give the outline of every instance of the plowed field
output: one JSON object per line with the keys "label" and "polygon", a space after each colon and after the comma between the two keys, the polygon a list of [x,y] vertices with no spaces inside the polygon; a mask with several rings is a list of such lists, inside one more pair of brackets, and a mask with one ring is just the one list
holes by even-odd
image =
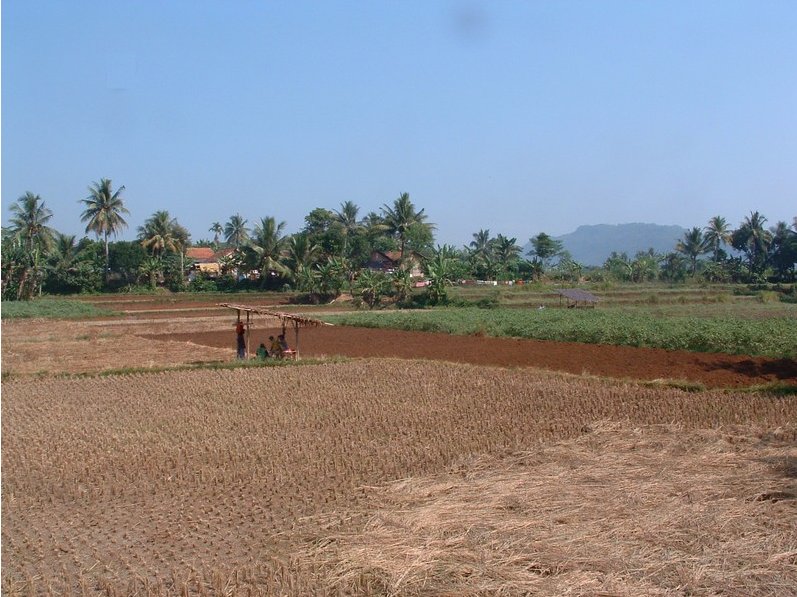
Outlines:
{"label": "plowed field", "polygon": [[[452,336],[448,334],[348,327],[304,328],[300,333],[300,349],[303,356],[328,356],[417,358],[506,367],[536,367],[578,374],[645,380],[668,379],[700,383],[712,388],[742,387],[778,381],[797,384],[797,362],[791,359],[780,359],[616,346],[469,336]],[[207,331],[203,332],[146,336],[151,339],[178,341],[220,348],[233,346],[234,338],[231,332]],[[279,330],[253,330],[250,340],[252,353],[261,341],[268,345],[268,336],[277,334]],[[293,336],[289,333],[289,341],[294,344]]]}

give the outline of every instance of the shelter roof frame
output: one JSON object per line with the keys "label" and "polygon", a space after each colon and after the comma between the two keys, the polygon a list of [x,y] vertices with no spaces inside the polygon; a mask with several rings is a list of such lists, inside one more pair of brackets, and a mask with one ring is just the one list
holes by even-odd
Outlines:
{"label": "shelter roof frame", "polygon": [[572,288],[568,289],[561,289],[556,291],[557,294],[567,299],[568,301],[568,308],[582,306],[594,307],[595,305],[600,299],[596,296],[584,290],[576,288]]}
{"label": "shelter roof frame", "polygon": [[332,324],[316,319],[279,311],[276,311],[262,307],[240,304],[220,303],[218,306],[231,309],[236,311],[238,320],[240,322],[242,313],[246,313],[246,320],[245,324],[246,334],[246,355],[250,355],[249,344],[250,327],[252,326],[251,315],[261,315],[275,318],[280,321],[282,328],[282,333],[284,334],[288,325],[293,325],[295,333],[295,357],[299,358],[299,329],[302,327],[312,327],[331,326]]}

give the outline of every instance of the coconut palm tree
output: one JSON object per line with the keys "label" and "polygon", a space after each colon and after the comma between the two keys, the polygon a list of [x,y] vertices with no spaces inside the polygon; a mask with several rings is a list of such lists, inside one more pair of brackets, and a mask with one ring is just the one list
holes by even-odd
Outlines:
{"label": "coconut palm tree", "polygon": [[408,193],[403,193],[394,201],[392,206],[386,204],[381,208],[383,213],[383,224],[387,232],[399,240],[400,260],[403,267],[406,246],[411,229],[415,226],[423,226],[429,231],[433,230],[434,225],[426,221],[427,217],[423,209],[417,212],[410,198]]}
{"label": "coconut palm tree", "polygon": [[713,261],[718,262],[720,258],[721,245],[729,244],[731,239],[731,231],[725,219],[720,216],[715,216],[709,220],[708,224],[704,229],[704,236],[707,246],[711,248],[713,255]]}
{"label": "coconut palm tree", "polygon": [[766,266],[767,254],[773,236],[764,226],[767,220],[763,215],[756,211],[746,217],[738,229],[732,234],[731,245],[738,250],[742,251],[748,256],[748,266],[752,274],[761,274]]}
{"label": "coconut palm tree", "polygon": [[508,238],[499,233],[493,244],[493,249],[496,259],[504,273],[508,273],[513,270],[519,260],[522,249],[516,244],[517,238]]}
{"label": "coconut palm tree", "polygon": [[224,232],[226,243],[233,245],[236,249],[241,247],[247,240],[249,231],[246,227],[247,220],[243,218],[240,214],[236,213],[235,215],[231,216],[229,220],[224,226]]}
{"label": "coconut palm tree", "polygon": [[138,228],[139,238],[143,247],[149,249],[156,258],[162,257],[164,252],[180,252],[184,234],[176,219],[171,217],[167,210],[159,210],[147,219],[144,224]]}
{"label": "coconut palm tree", "polygon": [[261,219],[259,223],[254,226],[253,233],[249,239],[245,248],[248,258],[254,269],[259,269],[261,278],[261,285],[265,285],[271,273],[287,274],[291,272],[283,262],[282,251],[286,244],[287,239],[282,233],[285,226],[285,222],[276,223],[276,219],[270,216]]}
{"label": "coconut palm tree", "polygon": [[219,222],[214,222],[208,230],[214,234],[214,238],[213,243],[217,247],[219,243],[219,239],[220,235],[224,233],[224,229]]}
{"label": "coconut palm tree", "polygon": [[98,182],[94,182],[88,187],[89,196],[79,201],[86,207],[81,216],[81,222],[87,222],[86,233],[92,232],[103,239],[105,252],[105,271],[107,276],[109,265],[109,236],[118,234],[118,232],[127,227],[127,223],[122,214],[130,214],[120,195],[125,189],[124,185],[120,186],[114,193],[111,179],[103,178]]}
{"label": "coconut palm tree", "polygon": [[359,208],[356,204],[351,201],[342,202],[340,211],[334,211],[336,223],[341,227],[344,241],[342,253],[344,257],[348,256],[349,241],[351,237],[355,236],[363,228],[357,219]]}
{"label": "coconut palm tree", "polygon": [[694,227],[685,233],[683,239],[676,244],[676,251],[686,256],[689,260],[691,265],[690,272],[693,277],[696,274],[697,260],[700,255],[706,253],[708,249],[708,245],[702,231],[699,227]]}
{"label": "coconut palm tree", "polygon": [[51,249],[48,256],[48,267],[57,275],[67,271],[72,267],[75,262],[80,251],[75,235],[69,235],[56,233]]}
{"label": "coconut palm tree", "polygon": [[287,261],[290,268],[295,274],[302,268],[311,268],[316,261],[321,251],[320,246],[312,242],[308,233],[300,233],[292,236],[287,244]]}
{"label": "coconut palm tree", "polygon": [[47,208],[39,195],[28,192],[9,208],[12,214],[11,223],[11,229],[14,234],[23,241],[25,248],[31,253],[37,249],[41,251],[47,249],[52,244],[53,236],[53,230],[47,224],[53,216],[52,211]]}
{"label": "coconut palm tree", "polygon": [[42,267],[42,256],[46,253],[53,243],[53,231],[47,224],[53,216],[52,212],[46,206],[39,196],[27,191],[10,209],[12,215],[9,233],[16,241],[21,251],[13,252],[20,257],[18,267],[14,268],[17,288],[17,300],[31,298],[41,286],[43,276]]}
{"label": "coconut palm tree", "polygon": [[795,262],[797,264],[797,232],[792,231],[788,224],[784,221],[778,221],[774,227],[770,228],[772,239],[769,248],[769,258],[779,277],[783,281],[793,278]]}
{"label": "coconut palm tree", "polygon": [[[157,262],[163,264],[163,255],[170,252],[180,255],[180,271],[179,275],[180,283],[184,282],[185,266],[184,262],[185,253],[189,243],[190,235],[186,228],[179,224],[176,219],[171,217],[167,210],[159,210],[146,220],[143,226],[138,228],[139,238],[143,247],[149,249]],[[147,266],[152,269],[154,261]]]}

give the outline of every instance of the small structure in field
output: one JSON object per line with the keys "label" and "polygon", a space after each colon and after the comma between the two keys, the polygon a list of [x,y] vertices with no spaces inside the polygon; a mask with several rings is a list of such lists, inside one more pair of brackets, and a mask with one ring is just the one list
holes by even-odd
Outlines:
{"label": "small structure in field", "polygon": [[[250,355],[250,328],[252,324],[253,315],[262,315],[275,318],[280,321],[282,328],[282,334],[284,335],[288,326],[293,326],[295,333],[295,341],[294,358],[299,358],[299,329],[302,327],[310,327],[331,326],[332,324],[319,320],[288,313],[270,310],[264,307],[224,303],[218,304],[218,306],[236,310],[237,314],[237,321],[243,323],[245,327],[246,355]],[[242,322],[242,313],[246,314],[246,321]]]}
{"label": "small structure in field", "polygon": [[563,298],[567,300],[567,308],[594,308],[599,300],[599,298],[589,292],[576,288],[556,290],[556,292],[560,297],[560,305]]}

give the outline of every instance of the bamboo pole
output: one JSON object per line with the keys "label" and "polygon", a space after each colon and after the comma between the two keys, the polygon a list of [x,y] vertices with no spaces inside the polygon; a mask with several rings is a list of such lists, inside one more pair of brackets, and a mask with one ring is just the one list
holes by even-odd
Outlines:
{"label": "bamboo pole", "polygon": [[246,334],[246,349],[245,358],[248,359],[250,352],[250,313],[251,312],[247,311]]}

